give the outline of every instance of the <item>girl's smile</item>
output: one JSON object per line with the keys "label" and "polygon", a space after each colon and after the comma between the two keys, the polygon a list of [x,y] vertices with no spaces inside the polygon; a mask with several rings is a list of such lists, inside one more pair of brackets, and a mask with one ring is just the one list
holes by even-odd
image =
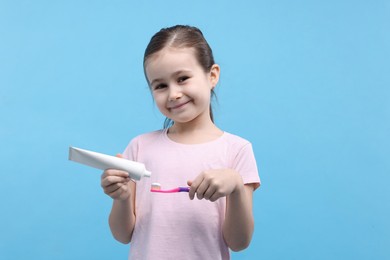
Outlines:
{"label": "girl's smile", "polygon": [[178,103],[177,105],[176,103],[169,106],[168,107],[169,110],[174,111],[182,109],[184,106],[190,102],[191,102],[191,100],[187,100],[189,101]]}
{"label": "girl's smile", "polygon": [[[175,48],[167,47],[152,55],[145,64],[145,70],[152,93],[157,106],[163,115],[171,119],[177,124],[193,122],[202,123],[210,121],[210,107],[211,91],[217,83],[215,75],[215,71],[205,72],[198,62],[195,57],[195,52],[193,48]],[[216,71],[219,73],[219,66]]]}

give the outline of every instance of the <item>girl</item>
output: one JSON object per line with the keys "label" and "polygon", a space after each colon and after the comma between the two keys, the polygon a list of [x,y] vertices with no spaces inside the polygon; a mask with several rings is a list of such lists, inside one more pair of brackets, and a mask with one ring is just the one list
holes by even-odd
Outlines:
{"label": "girl", "polygon": [[[133,139],[124,151],[123,157],[132,160],[144,163],[152,173],[151,178],[144,178],[137,182],[128,179],[128,173],[112,169],[104,171],[101,181],[104,192],[114,199],[109,219],[110,228],[115,239],[124,243],[131,243],[129,259],[229,259],[229,248],[234,251],[245,249],[251,241],[254,225],[252,210],[252,192],[261,185],[251,144],[242,138],[223,131],[214,124],[210,102],[220,76],[220,68],[214,61],[212,52],[201,31],[194,27],[177,25],[173,27],[162,29],[152,37],[144,56],[144,72],[157,107],[166,118],[164,129],[141,135]],[[189,197],[182,193],[167,194],[151,193],[150,189],[153,182],[159,182],[165,189],[186,185],[190,186]]]}

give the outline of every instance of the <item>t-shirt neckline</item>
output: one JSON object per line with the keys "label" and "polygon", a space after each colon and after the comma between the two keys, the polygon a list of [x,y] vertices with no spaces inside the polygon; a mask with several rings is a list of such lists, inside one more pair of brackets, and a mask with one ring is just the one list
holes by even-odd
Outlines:
{"label": "t-shirt neckline", "polygon": [[168,128],[162,130],[164,139],[168,142],[179,146],[190,147],[198,146],[209,145],[218,142],[223,139],[227,134],[227,132],[223,131],[222,131],[223,133],[218,137],[212,140],[205,142],[192,144],[188,144],[177,142],[168,137]]}

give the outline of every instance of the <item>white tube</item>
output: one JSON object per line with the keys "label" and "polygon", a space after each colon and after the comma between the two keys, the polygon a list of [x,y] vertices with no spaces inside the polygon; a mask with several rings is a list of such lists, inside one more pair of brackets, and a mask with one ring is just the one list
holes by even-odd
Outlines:
{"label": "white tube", "polygon": [[83,164],[92,167],[103,170],[110,169],[115,169],[125,171],[129,173],[129,177],[135,180],[139,180],[143,177],[151,177],[151,172],[147,171],[144,164],[137,162],[121,158],[99,153],[78,148],[74,147],[69,147],[69,160]]}

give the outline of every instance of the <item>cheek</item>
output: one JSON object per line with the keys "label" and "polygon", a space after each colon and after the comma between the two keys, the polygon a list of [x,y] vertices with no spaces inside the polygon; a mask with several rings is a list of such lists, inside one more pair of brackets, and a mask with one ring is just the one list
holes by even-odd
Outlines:
{"label": "cheek", "polygon": [[158,94],[156,95],[152,95],[155,103],[160,110],[165,109],[165,104],[166,106],[165,101],[166,99],[162,96],[164,95]]}
{"label": "cheek", "polygon": [[211,86],[210,88],[206,81],[203,81],[195,85],[196,87],[193,88],[190,94],[193,97],[199,101],[203,102],[207,102],[210,100],[211,94]]}
{"label": "cheek", "polygon": [[211,91],[210,91],[207,89],[205,89],[205,90],[198,94],[199,99],[203,102],[201,103],[210,103],[211,99]]}

